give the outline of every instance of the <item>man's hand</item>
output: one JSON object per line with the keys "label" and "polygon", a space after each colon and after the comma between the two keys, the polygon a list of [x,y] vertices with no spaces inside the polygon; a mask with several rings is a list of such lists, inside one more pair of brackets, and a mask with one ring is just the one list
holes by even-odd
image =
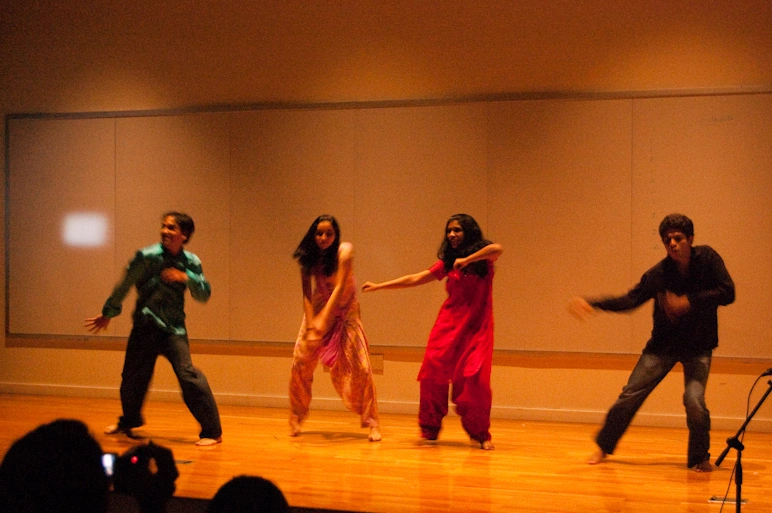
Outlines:
{"label": "man's hand", "polygon": [[573,315],[581,320],[585,320],[591,316],[595,314],[595,308],[590,305],[584,298],[578,296],[573,298],[569,302],[568,307],[568,311]]}
{"label": "man's hand", "polygon": [[185,283],[188,281],[188,276],[186,272],[173,267],[169,267],[162,270],[160,274],[161,279],[165,282],[170,283],[176,282]]}
{"label": "man's hand", "polygon": [[658,301],[661,307],[672,322],[685,315],[690,311],[691,307],[690,303],[686,295],[678,295],[670,291],[666,291],[666,292],[658,294]]}
{"label": "man's hand", "polygon": [[114,489],[120,493],[129,494],[136,498],[140,506],[139,510],[144,513],[159,513],[165,511],[164,504],[173,494],[176,488],[175,482],[179,475],[172,451],[168,448],[157,445],[151,441],[146,445],[139,445],[130,449],[116,460],[113,478]]}
{"label": "man's hand", "polygon": [[88,330],[90,332],[95,334],[107,328],[109,324],[111,319],[102,315],[98,315],[100,316],[85,319],[85,324],[84,325]]}

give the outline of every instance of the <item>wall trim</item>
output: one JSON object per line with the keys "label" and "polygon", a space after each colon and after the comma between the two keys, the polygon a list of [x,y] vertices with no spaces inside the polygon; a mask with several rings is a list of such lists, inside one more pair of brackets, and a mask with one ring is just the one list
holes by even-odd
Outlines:
{"label": "wall trim", "polygon": [[[605,417],[606,410],[557,409],[551,408],[529,408],[514,406],[493,406],[491,414],[492,419],[506,419],[539,422],[557,422],[591,424],[600,424]],[[70,397],[89,397],[115,399],[119,397],[118,387],[97,387],[83,386],[0,382],[0,393],[7,394]],[[287,396],[271,395],[215,393],[217,403],[225,405],[248,406],[284,409],[288,408],[289,400]],[[638,412],[632,426],[682,428],[686,427],[684,414]],[[378,404],[380,412],[413,415],[418,415],[418,401],[389,401],[379,400]],[[712,429],[734,431],[742,425],[745,418],[711,415]],[[314,408],[319,410],[338,411],[347,411],[338,397],[314,397]],[[163,402],[181,402],[180,390],[150,390],[147,400]],[[772,432],[772,418],[754,417],[750,430],[761,432]],[[451,408],[450,417],[456,417]]]}
{"label": "wall trim", "polygon": [[13,119],[82,119],[168,116],[203,113],[219,113],[273,110],[344,110],[411,107],[427,107],[476,103],[557,100],[626,100],[660,98],[765,94],[772,93],[772,84],[758,84],[738,87],[717,87],[669,89],[602,91],[534,91],[463,95],[451,97],[423,98],[408,98],[389,100],[338,101],[322,102],[277,102],[225,103],[197,105],[176,108],[114,111],[46,112],[6,113],[6,123]]}
{"label": "wall trim", "polygon": [[[601,353],[513,350],[494,350],[493,365],[500,367],[536,368],[549,369],[578,369],[631,370],[639,357],[639,353]],[[126,351],[126,337],[6,334],[5,348],[75,349],[88,350]],[[247,341],[191,339],[190,344],[192,354],[236,356],[275,357],[292,358],[294,342],[276,341]],[[769,359],[763,358],[713,356],[712,373],[744,375],[759,375],[771,367]],[[404,346],[370,346],[370,355],[382,357],[384,362],[422,362],[425,348]],[[677,365],[674,371],[681,372],[681,367]]]}

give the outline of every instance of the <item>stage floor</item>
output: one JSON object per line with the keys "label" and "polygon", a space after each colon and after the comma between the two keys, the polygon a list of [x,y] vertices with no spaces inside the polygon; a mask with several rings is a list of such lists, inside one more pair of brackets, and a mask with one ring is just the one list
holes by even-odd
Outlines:
{"label": "stage floor", "polygon": [[[493,419],[491,430],[496,449],[484,452],[468,440],[457,416],[449,416],[436,445],[420,444],[415,416],[382,413],[382,442],[368,443],[366,429],[359,428],[357,416],[347,412],[313,410],[300,437],[288,437],[287,410],[281,409],[220,405],[225,442],[210,448],[196,448],[198,426],[182,402],[149,402],[145,409],[147,424],[136,433],[172,450],[180,470],[175,496],[210,499],[220,486],[236,474],[260,475],[278,484],[293,507],[380,513],[482,512],[718,512],[724,495],[733,501],[737,493],[732,471],[737,456],[733,449],[718,470],[706,475],[685,469],[687,429],[632,427],[621,441],[616,454],[600,465],[592,466],[585,463],[594,448],[592,438],[598,426],[593,425]],[[77,418],[88,424],[105,451],[122,453],[139,441],[101,434],[104,427],[115,422],[121,408],[118,400],[0,394],[0,455],[4,455],[12,442],[38,425],[59,418]],[[772,512],[772,433],[753,433],[752,421],[744,440],[743,463],[743,512]],[[735,432],[712,432],[712,461],[725,449],[725,440]],[[735,502],[723,504],[725,512],[735,511]]]}

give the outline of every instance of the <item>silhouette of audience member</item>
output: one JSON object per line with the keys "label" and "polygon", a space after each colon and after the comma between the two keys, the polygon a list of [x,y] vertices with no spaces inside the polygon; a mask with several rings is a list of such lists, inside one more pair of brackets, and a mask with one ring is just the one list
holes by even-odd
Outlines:
{"label": "silhouette of audience member", "polygon": [[290,508],[281,490],[272,482],[261,477],[243,475],[235,477],[223,485],[208,504],[207,513],[289,513]]}
{"label": "silhouette of audience member", "polygon": [[173,494],[176,488],[175,482],[179,474],[171,449],[154,444],[152,441],[147,444],[133,447],[116,459],[114,466],[113,487],[116,492],[136,497],[141,513],[161,513],[165,510],[166,502]]}
{"label": "silhouette of audience member", "polygon": [[13,443],[0,464],[0,512],[9,513],[106,513],[108,509],[109,480],[102,464],[102,448],[82,421],[69,419],[59,419],[38,427]]}

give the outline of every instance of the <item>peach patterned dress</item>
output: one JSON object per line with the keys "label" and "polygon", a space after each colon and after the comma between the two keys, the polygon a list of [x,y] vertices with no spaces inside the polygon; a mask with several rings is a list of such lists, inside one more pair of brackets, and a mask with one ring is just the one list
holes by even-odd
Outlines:
{"label": "peach patterned dress", "polygon": [[[306,339],[306,319],[304,315],[295,345],[290,383],[290,425],[298,428],[308,415],[312,394],[313,374],[319,360],[329,368],[333,385],[346,407],[361,417],[361,427],[379,427],[379,418],[376,395],[369,355],[369,348],[360,317],[360,307],[356,292],[356,285],[352,273],[345,284],[338,307],[334,313],[334,324],[321,340]],[[332,292],[334,275],[327,278],[317,266],[312,275],[312,302],[315,314],[322,310]]]}

